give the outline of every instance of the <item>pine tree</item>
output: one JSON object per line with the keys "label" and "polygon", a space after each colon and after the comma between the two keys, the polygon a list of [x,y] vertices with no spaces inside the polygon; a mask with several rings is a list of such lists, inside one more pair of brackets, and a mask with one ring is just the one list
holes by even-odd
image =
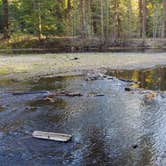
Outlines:
{"label": "pine tree", "polygon": [[4,39],[8,39],[10,37],[9,34],[9,17],[8,4],[8,0],[2,0],[3,8],[3,37]]}

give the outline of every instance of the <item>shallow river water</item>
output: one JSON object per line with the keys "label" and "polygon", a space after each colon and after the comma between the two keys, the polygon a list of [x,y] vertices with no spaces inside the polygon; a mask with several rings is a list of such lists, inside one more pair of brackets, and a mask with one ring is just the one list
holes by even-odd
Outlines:
{"label": "shallow river water", "polygon": [[[124,88],[126,83],[116,79],[109,79],[89,81],[85,81],[84,76],[75,77],[69,76],[67,77],[53,77],[42,78],[37,81],[17,82],[13,80],[9,81],[1,81],[0,86],[0,166],[54,166],[81,166],[83,165],[90,166],[94,165],[99,166],[134,166],[166,166],[166,99],[161,97],[150,103],[144,103],[142,95],[135,93],[125,92]],[[12,92],[43,91],[55,92],[64,90],[74,92],[80,92],[87,95],[79,97],[57,97],[57,100],[53,103],[49,101],[43,100],[45,94],[41,93],[20,95],[13,95]],[[61,143],[52,141],[36,139],[31,136],[34,130],[57,132],[69,134],[73,136],[71,141],[67,143]],[[151,78],[156,84],[148,83],[149,74],[145,79],[147,83],[144,88],[165,90],[165,84],[158,86],[157,78],[161,80],[164,77],[159,78],[157,74],[155,78]],[[104,94],[102,96],[88,95],[86,94]],[[135,78],[130,76],[126,77],[122,74],[124,78]],[[131,76],[133,71],[127,71]],[[157,69],[156,73],[161,70]]]}

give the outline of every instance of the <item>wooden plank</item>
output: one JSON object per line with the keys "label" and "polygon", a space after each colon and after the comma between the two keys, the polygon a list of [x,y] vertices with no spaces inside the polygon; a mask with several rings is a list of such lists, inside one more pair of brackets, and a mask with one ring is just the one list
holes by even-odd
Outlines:
{"label": "wooden plank", "polygon": [[63,142],[67,142],[67,141],[71,140],[72,136],[72,135],[58,133],[48,132],[38,131],[34,131],[32,135],[34,138],[45,139],[57,141]]}

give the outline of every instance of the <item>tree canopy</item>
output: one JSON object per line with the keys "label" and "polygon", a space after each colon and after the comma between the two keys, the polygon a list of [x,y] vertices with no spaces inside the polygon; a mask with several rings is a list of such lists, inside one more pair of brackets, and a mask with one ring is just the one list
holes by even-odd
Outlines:
{"label": "tree canopy", "polygon": [[40,38],[44,37],[57,36],[79,36],[84,37],[117,38],[124,38],[126,37],[135,38],[154,37],[152,38],[162,37],[166,37],[166,0],[97,0],[56,0],[10,0],[0,0],[0,33],[4,33],[4,38],[15,33],[19,33],[37,36]]}

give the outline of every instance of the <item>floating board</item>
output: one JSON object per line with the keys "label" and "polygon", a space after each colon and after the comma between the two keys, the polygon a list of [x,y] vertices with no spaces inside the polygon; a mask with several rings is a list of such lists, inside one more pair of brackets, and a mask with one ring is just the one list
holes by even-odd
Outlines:
{"label": "floating board", "polygon": [[71,140],[72,136],[72,135],[57,133],[49,132],[35,131],[34,131],[32,135],[34,138],[44,139],[58,141],[62,142],[66,142],[70,140]]}

